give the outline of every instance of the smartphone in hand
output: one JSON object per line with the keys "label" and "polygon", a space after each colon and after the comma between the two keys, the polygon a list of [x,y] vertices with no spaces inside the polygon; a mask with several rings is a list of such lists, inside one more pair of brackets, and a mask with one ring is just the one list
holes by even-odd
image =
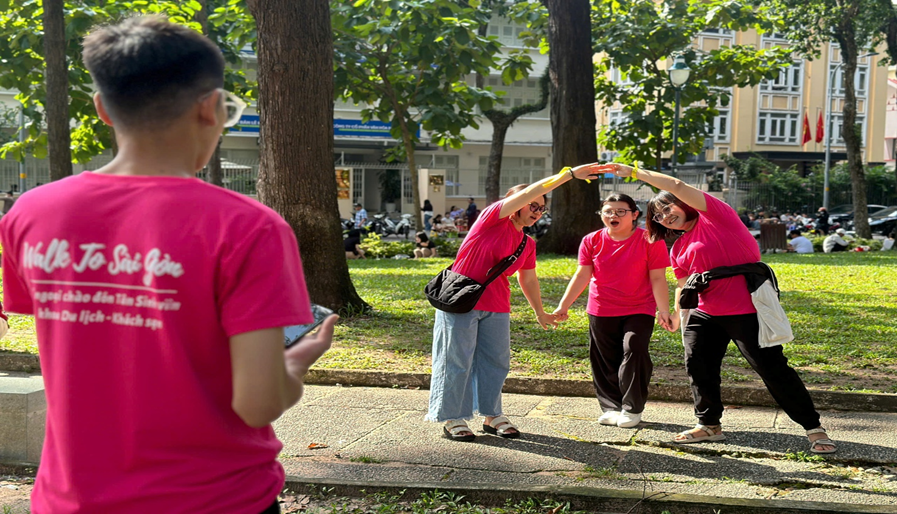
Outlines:
{"label": "smartphone in hand", "polygon": [[285,348],[289,348],[297,343],[303,337],[316,328],[329,316],[334,313],[328,308],[312,303],[310,306],[314,318],[313,322],[306,324],[289,326],[284,328],[285,342]]}

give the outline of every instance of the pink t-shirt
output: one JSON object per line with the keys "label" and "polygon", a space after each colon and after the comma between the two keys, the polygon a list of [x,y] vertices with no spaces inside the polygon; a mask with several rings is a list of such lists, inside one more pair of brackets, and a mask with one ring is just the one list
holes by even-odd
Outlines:
{"label": "pink t-shirt", "polygon": [[[725,203],[711,195],[705,193],[707,208],[706,212],[701,212],[693,229],[683,234],[674,244],[671,250],[672,267],[677,279],[686,278],[694,273],[702,273],[716,267],[738,265],[757,262],[761,260],[758,244],[741,221],[735,211]],[[710,315],[718,316],[748,314],[756,312],[743,275],[730,278],[713,280],[707,289],[699,295],[698,309]]]}
{"label": "pink t-shirt", "polygon": [[[452,270],[482,283],[486,280],[488,270],[504,258],[513,254],[522,240],[523,233],[517,230],[509,218],[499,217],[503,200],[486,207],[479,216],[460,247]],[[488,286],[476,306],[476,310],[504,313],[510,312],[510,286],[507,278],[521,269],[532,269],[536,268],[535,241],[527,237],[526,245],[520,258]]]}
{"label": "pink t-shirt", "polygon": [[579,251],[579,264],[583,266],[592,266],[593,270],[590,282],[587,310],[589,315],[605,317],[644,314],[653,316],[657,308],[650,281],[649,270],[668,268],[670,262],[665,243],[661,241],[649,243],[645,229],[637,228],[630,237],[622,241],[616,241],[609,236],[605,228],[589,234],[583,238]]}
{"label": "pink t-shirt", "polygon": [[284,471],[276,459],[282,447],[271,427],[248,427],[232,409],[231,335],[312,321],[297,242],[290,228],[277,214],[256,201],[196,179],[168,177],[121,177],[87,172],[48,184],[23,195],[0,223],[4,303],[10,312],[34,314],[48,406],[45,443],[32,498],[32,513],[259,513],[271,504],[284,485]]}

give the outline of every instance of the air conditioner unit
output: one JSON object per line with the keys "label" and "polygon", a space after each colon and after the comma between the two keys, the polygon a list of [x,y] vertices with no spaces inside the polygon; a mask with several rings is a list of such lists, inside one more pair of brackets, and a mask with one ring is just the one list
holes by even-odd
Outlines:
{"label": "air conditioner unit", "polygon": [[600,154],[600,160],[608,162],[613,160],[613,152],[607,151],[602,151]]}

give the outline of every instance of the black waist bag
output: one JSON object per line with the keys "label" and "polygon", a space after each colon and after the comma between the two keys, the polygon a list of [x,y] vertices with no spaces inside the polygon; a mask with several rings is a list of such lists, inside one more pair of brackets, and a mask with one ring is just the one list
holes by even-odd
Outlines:
{"label": "black waist bag", "polygon": [[524,233],[523,239],[514,254],[503,259],[489,270],[486,281],[482,283],[452,270],[450,266],[440,272],[426,285],[424,291],[429,302],[434,307],[445,312],[460,314],[470,312],[474,308],[489,284],[511,266],[519,258],[525,247],[527,237]]}

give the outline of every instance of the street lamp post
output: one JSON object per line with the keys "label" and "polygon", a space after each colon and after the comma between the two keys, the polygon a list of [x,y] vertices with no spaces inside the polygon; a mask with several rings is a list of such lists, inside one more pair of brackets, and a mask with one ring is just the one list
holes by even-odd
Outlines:
{"label": "street lamp post", "polygon": [[671,166],[672,175],[676,177],[678,144],[678,129],[680,113],[680,109],[681,87],[687,82],[691,70],[687,65],[683,56],[679,55],[675,59],[673,66],[668,70],[670,81],[674,88],[675,92],[675,104],[673,130],[673,152]]}
{"label": "street lamp post", "polygon": [[[825,135],[826,139],[825,150],[824,177],[824,188],[823,207],[829,209],[830,198],[829,185],[831,161],[831,141],[832,137],[831,112],[832,93],[835,77],[837,72],[844,63],[844,61],[840,61],[832,70],[830,74],[826,97],[825,112],[825,124],[826,130]],[[870,52],[859,57],[858,61],[865,58],[878,55],[878,52]]]}

